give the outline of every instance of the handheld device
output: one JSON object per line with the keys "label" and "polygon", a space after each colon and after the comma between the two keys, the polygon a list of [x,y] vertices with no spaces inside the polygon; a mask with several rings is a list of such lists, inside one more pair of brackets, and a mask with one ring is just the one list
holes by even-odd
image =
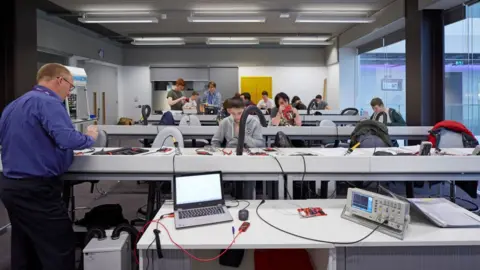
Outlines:
{"label": "handheld device", "polygon": [[349,220],[371,228],[375,228],[378,227],[378,230],[386,234],[402,239],[410,221],[409,210],[410,212],[410,204],[406,201],[401,200],[376,193],[356,188],[349,188],[348,191],[346,204],[342,213],[342,217]]}
{"label": "handheld device", "polygon": [[430,155],[431,150],[433,146],[431,142],[425,141],[423,141],[420,146],[419,155],[423,156],[427,156]]}
{"label": "handheld device", "polygon": [[248,222],[242,222],[244,223],[240,226],[239,231],[242,232],[246,232],[250,226],[250,223]]}

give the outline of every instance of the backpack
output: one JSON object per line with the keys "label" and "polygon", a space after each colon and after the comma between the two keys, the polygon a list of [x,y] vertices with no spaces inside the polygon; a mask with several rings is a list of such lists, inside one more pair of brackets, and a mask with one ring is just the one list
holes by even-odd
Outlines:
{"label": "backpack", "polygon": [[389,136],[387,127],[385,124],[372,120],[363,120],[358,123],[355,128],[351,135],[350,140],[350,147],[354,147],[357,143],[361,143],[360,147],[367,148],[388,147],[392,147],[393,145],[392,141]]}
{"label": "backpack", "polygon": [[[428,141],[432,142],[432,146],[438,149],[442,148],[475,148],[479,143],[470,130],[469,130],[462,124],[458,122],[450,120],[446,120],[438,123],[429,131]],[[477,198],[477,193],[478,181],[458,181],[454,183],[467,193],[471,198]]]}
{"label": "backpack", "polygon": [[272,146],[279,148],[290,148],[294,147],[291,141],[287,135],[284,132],[280,131],[276,133],[275,140]]}
{"label": "backpack", "polygon": [[475,148],[479,144],[477,140],[471,131],[467,129],[464,125],[458,122],[450,120],[445,120],[436,124],[429,132],[428,140],[432,143],[433,147],[438,148],[444,147],[445,148]]}

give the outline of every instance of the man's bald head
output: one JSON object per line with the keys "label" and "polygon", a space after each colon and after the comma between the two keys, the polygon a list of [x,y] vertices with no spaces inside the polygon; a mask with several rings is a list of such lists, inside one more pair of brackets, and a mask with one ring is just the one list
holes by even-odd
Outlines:
{"label": "man's bald head", "polygon": [[70,94],[70,90],[73,86],[73,80],[71,72],[64,66],[60,64],[54,63],[49,63],[44,65],[38,70],[37,75],[37,84],[48,88],[58,94],[63,101]]}

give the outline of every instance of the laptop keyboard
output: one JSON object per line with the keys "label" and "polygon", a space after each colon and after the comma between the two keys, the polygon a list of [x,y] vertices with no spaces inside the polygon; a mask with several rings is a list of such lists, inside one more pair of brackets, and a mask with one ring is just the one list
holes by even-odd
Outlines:
{"label": "laptop keyboard", "polygon": [[214,215],[223,214],[225,213],[222,206],[214,206],[212,207],[207,207],[194,209],[184,210],[178,212],[179,216],[179,219],[192,218],[204,216],[210,216]]}

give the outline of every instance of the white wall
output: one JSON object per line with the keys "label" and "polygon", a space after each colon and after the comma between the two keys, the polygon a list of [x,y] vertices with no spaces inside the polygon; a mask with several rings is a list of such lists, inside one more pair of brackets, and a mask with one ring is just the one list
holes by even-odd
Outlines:
{"label": "white wall", "polygon": [[327,92],[326,99],[328,102],[331,109],[344,109],[340,107],[340,66],[337,62],[336,64],[329,65],[327,68]]}
{"label": "white wall", "polygon": [[272,92],[273,96],[280,92],[284,92],[291,98],[296,95],[300,97],[303,102],[307,105],[317,94],[323,94],[324,79],[327,78],[327,67],[290,67],[268,66],[262,66],[260,67],[239,67],[239,85],[241,82],[241,77],[246,76],[265,76],[272,77]]}
{"label": "white wall", "polygon": [[152,94],[150,78],[150,69],[147,67],[124,66],[119,68],[119,74],[118,79],[119,91],[118,95],[119,117],[128,117],[136,120],[140,119],[141,115],[140,109],[137,106],[146,104],[151,105],[152,101]]}

